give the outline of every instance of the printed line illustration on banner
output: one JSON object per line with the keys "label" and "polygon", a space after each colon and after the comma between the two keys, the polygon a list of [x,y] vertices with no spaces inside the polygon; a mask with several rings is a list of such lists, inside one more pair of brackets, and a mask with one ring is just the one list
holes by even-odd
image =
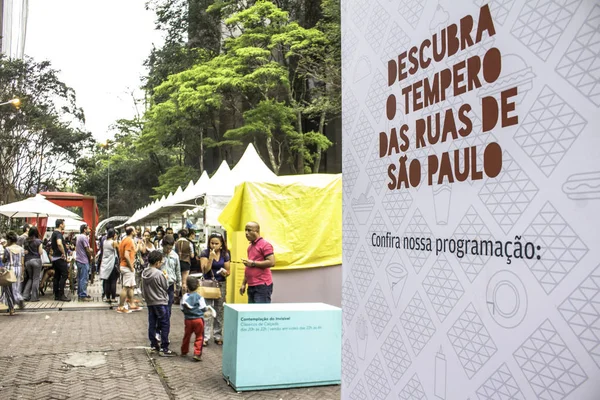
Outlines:
{"label": "printed line illustration on banner", "polygon": [[575,12],[580,4],[582,0],[568,0],[564,1],[550,0],[538,0],[535,2],[526,2],[520,12],[519,16],[512,29],[512,34],[518,39],[534,53],[543,60],[547,60],[563,32],[566,28]]}
{"label": "printed line illustration on banner", "polygon": [[549,177],[577,139],[587,124],[586,120],[579,114],[564,100],[548,86],[544,86],[534,104],[517,131],[515,138],[516,142],[520,144],[522,148],[547,177]]}
{"label": "printed line illustration on banner", "polygon": [[355,377],[358,372],[358,368],[356,362],[350,343],[347,339],[344,343],[342,350],[342,381],[345,386],[350,386]]}
{"label": "printed line illustration on banner", "polygon": [[350,399],[353,400],[363,400],[368,398],[365,387],[364,386],[362,380],[359,380],[350,395]]}
{"label": "printed line illustration on banner", "polygon": [[399,398],[402,400],[426,400],[427,398],[425,392],[417,374],[415,373],[408,382],[399,394]]}
{"label": "printed line illustration on banner", "polygon": [[600,265],[559,305],[559,311],[574,333],[593,359],[596,364],[600,367]]}
{"label": "printed line illustration on banner", "polygon": [[394,305],[397,307],[401,298],[405,285],[408,275],[407,269],[400,264],[396,263],[390,263],[386,268],[386,274],[388,281],[389,286],[393,297]]}
{"label": "printed line illustration on banner", "polygon": [[503,155],[503,162],[504,170],[497,179],[488,179],[479,192],[479,197],[486,206],[506,235],[510,231],[522,215],[538,193],[539,189],[529,176],[506,150]]}
{"label": "printed line illustration on banner", "polygon": [[574,174],[568,177],[562,187],[562,191],[572,200],[600,200],[600,171],[595,171],[593,172],[587,172]]}
{"label": "printed line illustration on banner", "polygon": [[563,399],[576,389],[589,378],[550,321],[546,319],[513,354],[516,361],[538,398]]}
{"label": "printed line illustration on banner", "polygon": [[357,320],[355,329],[357,342],[357,355],[361,360],[365,360],[367,347],[368,343],[369,333],[369,329],[364,317],[361,313]]}
{"label": "printed line illustration on banner", "polygon": [[499,399],[526,400],[506,363],[504,363],[478,388],[476,393],[479,399]]}
{"label": "printed line illustration on banner", "polygon": [[373,185],[369,182],[366,190],[357,197],[353,198],[351,203],[351,207],[354,214],[359,224],[364,225],[369,219],[369,217],[374,209],[375,205],[375,199],[369,194]]}
{"label": "printed line illustration on banner", "polygon": [[448,338],[452,344],[457,355],[467,375],[470,379],[488,362],[498,349],[491,336],[488,330],[484,325],[474,306],[470,303],[448,332]]}
{"label": "printed line illustration on banner", "polygon": [[390,385],[385,374],[379,355],[376,354],[372,361],[365,372],[365,376],[372,400],[386,400],[388,395],[391,392]]}
{"label": "printed line illustration on banner", "polygon": [[[472,205],[467,211],[454,232],[454,238],[458,240],[460,239],[467,240],[470,238],[478,238],[483,241],[487,241],[492,239],[491,232],[475,208]],[[470,282],[472,283],[490,259],[489,257],[485,257],[481,254],[467,254],[460,261],[460,265]]]}
{"label": "printed line illustration on banner", "polygon": [[390,308],[385,298],[381,285],[378,282],[365,305],[365,309],[367,310],[369,319],[371,323],[372,327],[376,334],[377,338],[379,338],[391,319],[392,315]]}
{"label": "printed line illustration on banner", "polygon": [[417,291],[400,317],[404,329],[410,342],[415,355],[418,355],[428,343],[432,336],[435,334],[436,328],[418,291]]}
{"label": "printed line illustration on banner", "polygon": [[361,246],[351,269],[353,280],[360,294],[361,299],[364,297],[375,277],[374,271],[370,259],[370,255],[366,251],[364,246]]}
{"label": "printed line illustration on banner", "polygon": [[388,335],[388,336],[381,347],[381,351],[389,372],[396,385],[400,382],[400,380],[407,370],[410,368],[412,361],[409,353],[401,335],[400,330],[396,324]]}
{"label": "printed line illustration on banner", "polygon": [[584,96],[599,108],[600,106],[600,83],[598,82],[599,74],[597,64],[600,59],[600,52],[596,51],[591,51],[597,44],[600,37],[600,4],[595,4],[587,16],[585,21],[570,44],[556,68],[556,72],[563,77]]}
{"label": "printed line illustration on banner", "polygon": [[359,305],[358,298],[355,291],[349,275],[344,282],[342,286],[342,307],[343,317],[346,324],[350,324],[354,316]]}
{"label": "printed line illustration on banner", "polygon": [[412,195],[407,191],[388,191],[384,196],[381,203],[390,221],[394,227],[400,226],[407,214],[413,202]]}
{"label": "printed line illustration on banner", "polygon": [[506,270],[502,270],[493,275],[488,284],[486,294],[486,300],[490,314],[495,321],[501,326],[507,328],[513,328],[519,325],[523,320],[527,313],[527,293],[524,285],[519,277],[513,272]]}
{"label": "printed line illustration on banner", "polygon": [[442,400],[446,400],[446,394],[447,372],[447,364],[445,355],[441,346],[435,356],[434,373],[434,393],[435,397]]}
{"label": "printed line illustration on banner", "polygon": [[444,255],[441,255],[432,267],[423,282],[423,286],[432,305],[440,321],[444,321],[464,294],[464,290],[458,278],[451,265]]}
{"label": "printed line illustration on banner", "polygon": [[538,246],[542,252],[540,263],[534,260],[528,261],[528,266],[544,290],[548,294],[552,292],[583,258],[588,252],[588,248],[551,203],[547,202],[536,216],[523,235],[527,239],[544,246]]}
{"label": "printed line illustration on banner", "polygon": [[[496,0],[492,2],[491,1],[490,6],[495,23],[502,25],[505,23],[508,16],[515,0]],[[487,3],[490,0],[476,0],[475,4],[480,7]]]}

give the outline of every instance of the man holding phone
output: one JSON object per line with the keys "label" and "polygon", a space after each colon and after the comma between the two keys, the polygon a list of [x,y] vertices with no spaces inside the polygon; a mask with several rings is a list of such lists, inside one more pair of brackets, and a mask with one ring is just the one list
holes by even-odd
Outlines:
{"label": "man holding phone", "polygon": [[248,290],[248,303],[271,303],[271,298],[273,290],[273,283],[271,269],[275,264],[275,260],[273,246],[260,236],[260,225],[256,222],[247,222],[245,229],[245,235],[250,244],[247,251],[248,255],[248,259],[241,259],[245,267],[245,276],[240,291],[241,296]]}

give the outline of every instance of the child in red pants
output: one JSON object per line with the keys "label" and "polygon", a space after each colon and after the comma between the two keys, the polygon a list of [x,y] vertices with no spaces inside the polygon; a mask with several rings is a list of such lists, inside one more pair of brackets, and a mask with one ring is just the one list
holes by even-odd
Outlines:
{"label": "child in red pants", "polygon": [[194,355],[193,359],[196,361],[201,361],[202,350],[204,334],[204,314],[207,309],[206,301],[197,291],[199,284],[197,278],[189,275],[186,281],[188,293],[183,296],[180,307],[184,314],[185,322],[185,331],[181,349],[181,356],[184,357],[188,354],[191,335],[195,333],[194,348]]}

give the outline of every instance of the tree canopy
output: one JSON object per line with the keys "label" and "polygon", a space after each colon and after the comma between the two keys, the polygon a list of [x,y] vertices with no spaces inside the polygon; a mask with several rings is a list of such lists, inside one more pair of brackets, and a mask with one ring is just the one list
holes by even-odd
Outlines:
{"label": "tree canopy", "polygon": [[[153,49],[146,62],[148,73],[142,83],[147,97],[141,101],[143,111],[133,120],[115,123],[115,141],[108,150],[97,148],[91,157],[80,160],[78,172],[80,190],[95,194],[102,199],[101,188],[107,188],[95,177],[103,175],[111,164],[111,177],[118,174],[111,186],[111,211],[131,214],[138,207],[147,203],[149,198],[160,198],[199,176],[203,171],[214,172],[223,159],[233,166],[247,143],[253,143],[265,161],[275,173],[311,173],[323,171],[322,158],[327,149],[340,144],[334,143],[335,133],[328,123],[340,117],[340,35],[339,0],[261,0],[241,2],[234,0],[149,0],[146,6],[157,14],[156,27],[166,34],[164,46]],[[123,202],[123,210],[113,204],[119,195],[131,197],[134,191],[147,200]]]}

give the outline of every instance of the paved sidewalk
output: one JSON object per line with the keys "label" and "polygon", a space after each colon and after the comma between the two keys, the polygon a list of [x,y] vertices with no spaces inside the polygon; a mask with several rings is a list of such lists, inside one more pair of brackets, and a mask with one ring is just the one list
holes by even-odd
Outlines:
{"label": "paved sidewalk", "polygon": [[[340,398],[340,386],[286,390],[235,393],[221,377],[221,347],[212,343],[205,348],[202,362],[196,363],[187,357],[163,358],[147,354],[147,311],[143,311],[127,314],[119,314],[114,311],[97,310],[73,311],[23,312],[11,317],[4,313],[0,314],[0,335],[2,342],[0,349],[0,399],[208,399],[217,400],[222,399],[331,400]],[[171,348],[179,354],[183,330],[183,316],[175,307],[172,318]],[[94,367],[74,366],[64,363],[71,357],[88,359],[94,356],[100,364]]]}

